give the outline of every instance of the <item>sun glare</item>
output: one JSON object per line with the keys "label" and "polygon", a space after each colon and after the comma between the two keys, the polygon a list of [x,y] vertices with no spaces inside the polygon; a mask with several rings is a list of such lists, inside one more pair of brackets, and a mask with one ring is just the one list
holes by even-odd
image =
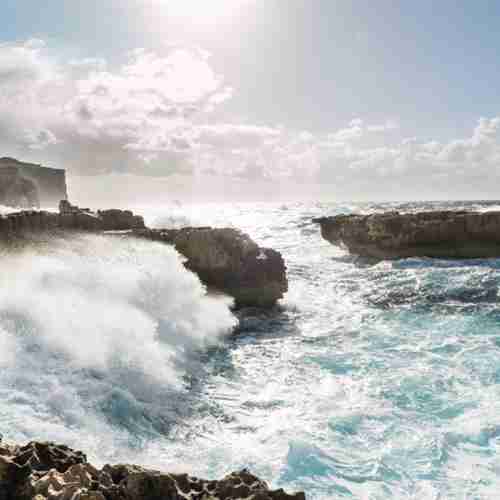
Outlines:
{"label": "sun glare", "polygon": [[165,4],[169,15],[186,18],[198,22],[212,22],[237,15],[241,8],[245,3],[249,3],[250,0],[165,0]]}

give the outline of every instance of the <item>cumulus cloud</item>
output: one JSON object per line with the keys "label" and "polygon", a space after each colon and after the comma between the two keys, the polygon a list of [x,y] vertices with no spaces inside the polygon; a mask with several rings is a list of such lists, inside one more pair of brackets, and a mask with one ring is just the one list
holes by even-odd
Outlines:
{"label": "cumulus cloud", "polygon": [[24,156],[35,149],[40,156],[43,149],[46,157],[58,161],[78,173],[86,174],[125,170],[143,170],[147,175],[148,169],[138,165],[138,159],[146,159],[146,165],[152,162],[167,164],[174,157],[185,154],[191,147],[194,126],[196,121],[209,114],[231,96],[232,91],[213,70],[209,63],[209,56],[200,50],[174,47],[161,54],[141,49],[130,52],[125,64],[111,70],[105,60],[94,58],[68,61],[66,65],[42,44],[31,41],[23,44],[0,44],[0,125],[2,148]]}
{"label": "cumulus cloud", "polygon": [[[117,66],[99,57],[65,59],[39,39],[25,42],[0,44],[0,153],[40,162],[62,166],[75,175],[126,174],[147,177],[186,176],[187,183],[195,177],[241,182],[256,187],[255,192],[265,191],[264,185],[317,185],[322,193],[344,197],[414,197],[465,196],[472,192],[479,196],[489,196],[500,172],[500,117],[480,118],[468,137],[452,139],[448,141],[405,139],[397,121],[391,118],[377,123],[357,117],[343,127],[318,133],[305,130],[291,130],[282,125],[249,123],[230,116],[225,110],[225,103],[237,96],[237,91],[214,70],[209,53],[194,47],[170,46],[161,51],[138,49],[129,52],[123,64]],[[452,184],[458,192],[449,193]],[[200,181],[203,189],[210,185]]]}

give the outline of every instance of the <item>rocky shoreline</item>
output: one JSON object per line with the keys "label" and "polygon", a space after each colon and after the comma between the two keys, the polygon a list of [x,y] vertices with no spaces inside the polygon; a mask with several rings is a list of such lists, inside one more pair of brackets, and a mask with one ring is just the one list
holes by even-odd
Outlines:
{"label": "rocky shoreline", "polygon": [[220,480],[206,480],[193,477],[186,474],[171,474],[143,468],[136,465],[106,465],[100,470],[91,465],[83,452],[73,450],[66,446],[43,442],[31,442],[23,446],[3,444],[0,438],[0,500],[305,500],[305,493],[288,494],[281,489],[271,490],[267,484],[246,470],[232,473]]}
{"label": "rocky shoreline", "polygon": [[172,245],[186,258],[185,266],[200,277],[202,282],[233,297],[236,307],[273,307],[288,289],[288,284],[285,263],[280,253],[272,249],[259,247],[249,236],[234,228],[191,227],[179,229],[151,229],[146,227],[142,216],[134,214],[130,211],[117,209],[92,211],[86,208],[79,208],[62,199],[59,208],[59,213],[32,210],[16,212],[0,216],[0,240],[7,244],[28,237],[33,234],[50,233],[67,235],[74,231],[107,232],[120,232],[120,236],[146,239]]}
{"label": "rocky shoreline", "polygon": [[367,215],[351,214],[317,218],[312,221],[320,225],[323,238],[333,244],[345,247],[350,253],[377,259],[396,259],[414,257],[453,258],[489,258],[500,257],[500,212],[442,211],[403,213],[394,211]]}
{"label": "rocky shoreline", "polygon": [[188,228],[155,230],[149,229],[134,229],[132,235],[173,245],[177,251],[187,258],[186,267],[198,275],[203,282],[210,286],[223,291],[234,298],[236,306],[271,307],[287,292],[288,286],[285,263],[280,253],[272,249],[259,247],[249,236],[236,229],[231,228],[187,227]]}

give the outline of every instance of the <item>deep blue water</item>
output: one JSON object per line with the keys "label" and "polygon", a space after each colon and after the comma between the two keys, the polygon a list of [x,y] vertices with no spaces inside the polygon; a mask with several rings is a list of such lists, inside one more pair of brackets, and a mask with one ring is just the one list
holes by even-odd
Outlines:
{"label": "deep blue water", "polygon": [[274,311],[243,310],[233,315],[224,301],[206,298],[198,280],[184,271],[175,252],[161,245],[118,242],[91,236],[4,258],[0,299],[0,428],[6,439],[21,441],[32,438],[55,439],[85,450],[94,462],[125,461],[215,477],[244,466],[286,490],[305,490],[309,499],[496,499],[500,490],[500,259],[467,261],[425,259],[373,262],[356,258],[322,240],[311,218],[343,212],[400,209],[406,210],[456,208],[490,210],[500,204],[491,202],[458,202],[454,203],[328,204],[315,203],[182,206],[147,208],[147,220],[154,225],[232,225],[243,229],[261,244],[282,251],[288,267],[290,292]]}

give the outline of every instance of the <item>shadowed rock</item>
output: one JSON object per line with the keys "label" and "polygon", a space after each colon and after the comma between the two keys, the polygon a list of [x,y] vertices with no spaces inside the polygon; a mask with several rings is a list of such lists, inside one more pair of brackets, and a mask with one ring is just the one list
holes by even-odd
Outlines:
{"label": "shadowed rock", "polygon": [[106,465],[100,470],[88,463],[84,454],[59,445],[33,442],[24,447],[0,445],[0,500],[247,500],[305,500],[304,493],[288,494],[281,490],[271,490],[266,483],[245,470],[233,473],[220,480],[203,480],[184,474],[170,474],[146,469],[133,465]]}
{"label": "shadowed rock", "polygon": [[431,212],[407,213],[391,212],[367,215],[342,215],[313,219],[320,225],[323,238],[336,245],[341,245],[354,254],[381,259],[393,259],[414,257],[461,258],[483,258],[500,257],[500,212],[435,211]]}
{"label": "shadowed rock", "polygon": [[259,247],[249,236],[233,228],[188,227],[182,229],[154,230],[148,229],[136,230],[132,233],[137,236],[174,245],[177,250],[187,258],[186,267],[196,273],[202,281],[234,297],[237,306],[247,306],[268,307],[274,305],[288,289],[285,263],[280,253],[272,249]]}
{"label": "shadowed rock", "polygon": [[13,158],[4,157],[0,159],[0,204],[17,207],[28,208],[43,206],[55,206],[62,199],[67,199],[67,194],[66,179],[64,170],[44,167],[37,164],[22,162]]}
{"label": "shadowed rock", "polygon": [[59,204],[60,226],[69,229],[78,229],[100,231],[117,231],[130,230],[136,228],[145,228],[143,216],[134,215],[131,211],[118,209],[100,210],[94,212],[87,208],[81,208],[73,205],[66,200],[61,200]]}

